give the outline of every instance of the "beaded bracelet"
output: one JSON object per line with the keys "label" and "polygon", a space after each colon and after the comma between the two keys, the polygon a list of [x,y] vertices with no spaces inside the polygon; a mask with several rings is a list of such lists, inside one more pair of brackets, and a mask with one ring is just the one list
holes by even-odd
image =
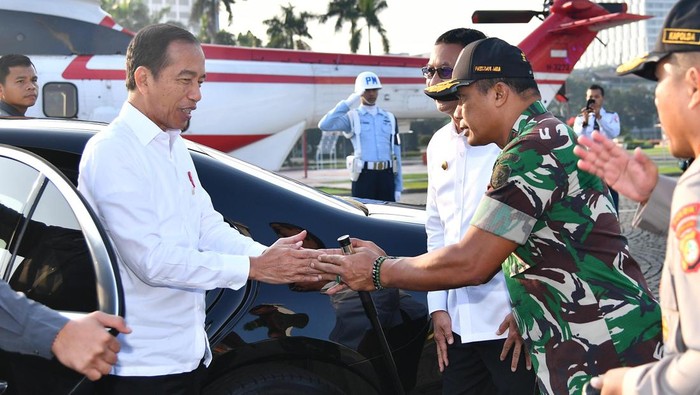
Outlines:
{"label": "beaded bracelet", "polygon": [[374,286],[376,290],[381,290],[385,288],[381,284],[380,275],[380,271],[382,263],[389,257],[385,256],[380,256],[373,262],[372,274],[372,278]]}

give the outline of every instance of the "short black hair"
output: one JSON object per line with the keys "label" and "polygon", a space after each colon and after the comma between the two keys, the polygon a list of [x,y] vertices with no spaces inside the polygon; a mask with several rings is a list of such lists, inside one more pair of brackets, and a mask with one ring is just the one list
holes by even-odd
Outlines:
{"label": "short black hair", "polygon": [[29,57],[19,54],[7,54],[0,57],[0,83],[4,84],[7,76],[10,72],[10,67],[22,66],[27,67],[32,66],[35,70],[36,68],[31,61]]}
{"label": "short black hair", "polygon": [[170,43],[177,41],[181,41],[198,45],[200,44],[196,37],[188,31],[177,26],[166,24],[154,24],[141,29],[135,36],[130,43],[127,49],[126,60],[126,86],[129,91],[136,89],[136,83],[134,77],[135,72],[138,67],[143,66],[148,68],[156,79],[159,74],[169,63],[167,52]]}
{"label": "short black hair", "polygon": [[541,96],[536,80],[531,78],[494,78],[490,79],[475,80],[474,84],[481,93],[485,93],[499,82],[501,82],[508,86],[521,96],[532,95]]}
{"label": "short black hair", "polygon": [[465,47],[469,44],[475,41],[486,38],[486,35],[482,32],[478,30],[467,28],[457,28],[448,31],[439,36],[435,41],[435,45],[442,44],[459,44],[463,47]]}
{"label": "short black hair", "polygon": [[597,84],[593,84],[588,87],[588,90],[598,90],[601,92],[601,96],[605,97],[605,93],[604,88]]}

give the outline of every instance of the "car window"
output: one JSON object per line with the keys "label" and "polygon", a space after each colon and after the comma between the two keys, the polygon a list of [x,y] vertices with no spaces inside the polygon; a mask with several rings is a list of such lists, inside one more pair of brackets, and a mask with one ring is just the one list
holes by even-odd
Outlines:
{"label": "car window", "polygon": [[111,313],[119,313],[123,304],[112,252],[104,234],[94,220],[94,216],[69,181],[54,168],[35,156],[23,151],[0,146],[0,171],[4,179],[0,186],[0,274],[14,289],[43,304],[63,312],[87,313],[98,309]]}

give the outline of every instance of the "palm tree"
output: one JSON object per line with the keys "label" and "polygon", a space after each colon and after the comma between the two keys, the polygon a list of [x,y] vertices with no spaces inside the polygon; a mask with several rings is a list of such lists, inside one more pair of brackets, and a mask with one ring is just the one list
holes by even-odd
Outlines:
{"label": "palm tree", "polygon": [[282,12],[281,17],[274,17],[262,22],[268,26],[267,33],[269,38],[268,47],[276,48],[297,49],[310,50],[310,46],[306,42],[302,40],[303,37],[312,38],[308,31],[307,22],[317,16],[307,12],[302,12],[298,15],[294,15],[294,7],[289,2],[287,6],[281,6]]}
{"label": "palm tree", "polygon": [[165,7],[158,12],[153,14],[149,14],[149,10],[146,4],[141,0],[101,0],[101,8],[110,14],[115,21],[124,28],[135,32],[148,25],[160,22],[169,11],[170,7]]}
{"label": "palm tree", "polygon": [[319,16],[319,21],[322,23],[326,23],[331,17],[337,17],[336,22],[334,27],[336,32],[340,31],[346,22],[350,22],[350,33],[351,31],[350,48],[352,53],[356,53],[359,45],[361,34],[358,35],[357,23],[360,17],[359,10],[357,6],[357,0],[332,0],[329,4],[327,14]]}
{"label": "palm tree", "polygon": [[372,54],[370,35],[371,29],[373,28],[380,34],[382,41],[384,53],[389,53],[389,43],[388,38],[379,18],[378,15],[381,11],[387,8],[388,6],[385,0],[359,0],[358,6],[360,14],[366,23],[369,49],[369,54]]}
{"label": "palm tree", "polygon": [[200,40],[207,42],[213,42],[217,35],[218,27],[219,6],[223,3],[228,14],[228,24],[231,25],[233,16],[231,6],[235,4],[235,0],[195,0],[192,6],[190,18],[190,22],[196,24],[201,22],[201,30],[206,33],[200,33]]}
{"label": "palm tree", "polygon": [[381,37],[385,54],[389,52],[389,42],[384,29],[378,17],[379,12],[387,8],[388,6],[385,0],[332,0],[329,4],[327,13],[319,17],[320,22],[325,23],[329,18],[336,17],[335,32],[340,31],[345,23],[350,22],[350,48],[352,53],[357,53],[362,37],[362,28],[357,27],[360,19],[364,19],[367,29],[367,33],[369,45],[369,53],[371,54],[371,46],[370,33],[372,29],[377,30]]}

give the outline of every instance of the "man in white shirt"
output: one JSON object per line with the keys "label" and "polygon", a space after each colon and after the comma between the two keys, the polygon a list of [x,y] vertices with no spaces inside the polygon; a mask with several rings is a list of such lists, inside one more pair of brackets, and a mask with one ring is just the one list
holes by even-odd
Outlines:
{"label": "man in white shirt", "polygon": [[582,109],[580,114],[575,119],[573,129],[576,134],[580,136],[583,135],[590,138],[592,131],[597,130],[609,139],[616,138],[620,133],[620,122],[618,114],[614,112],[607,112],[603,106],[605,95],[604,88],[597,84],[593,84],[587,89],[586,94],[587,105]]}
{"label": "man in white shirt", "polygon": [[[443,394],[521,394],[535,389],[535,374],[530,368],[529,354],[519,362],[520,347],[516,347],[512,359],[506,358],[515,339],[522,342],[511,315],[511,308],[503,274],[499,272],[486,284],[428,293],[428,304],[433,322],[439,367],[443,374]],[[493,166],[500,149],[494,143],[483,146],[470,146],[464,131],[459,128],[460,115],[455,113],[457,101],[435,100],[437,109],[451,117],[451,121],[434,134],[427,149],[428,185],[426,208],[427,215],[426,230],[428,237],[428,251],[459,242],[467,231],[473,214],[488,186]],[[483,33],[473,29],[459,28],[445,32],[436,41],[428,63],[422,70],[428,87],[450,79],[452,70],[461,51],[469,43],[485,37]],[[507,334],[508,324],[512,324]],[[512,337],[506,342],[507,335]]]}
{"label": "man in white shirt", "polygon": [[[586,97],[587,103],[580,113],[575,119],[573,127],[574,132],[579,136],[585,136],[591,139],[591,135],[595,129],[609,139],[613,139],[620,135],[620,120],[617,113],[606,111],[603,105],[605,97],[605,92],[603,87],[593,83],[586,91]],[[618,210],[619,204],[619,196],[617,192],[608,186],[612,197],[615,209]]]}
{"label": "man in white shirt", "polygon": [[127,50],[126,62],[128,98],[117,117],[104,132],[99,133],[88,142],[80,163],[79,189],[99,216],[116,248],[125,296],[126,318],[133,330],[130,336],[120,336],[122,352],[113,372],[99,383],[98,392],[102,394],[199,394],[202,373],[211,360],[211,352],[204,327],[206,290],[221,287],[239,289],[250,279],[272,283],[284,283],[319,280],[309,262],[316,252],[299,248],[307,232],[279,240],[269,248],[242,235],[225,223],[221,215],[214,210],[210,197],[200,184],[195,167],[180,135],[201,97],[201,85],[205,79],[205,58],[198,40],[187,30],[162,24],[145,27],[134,37]]}

